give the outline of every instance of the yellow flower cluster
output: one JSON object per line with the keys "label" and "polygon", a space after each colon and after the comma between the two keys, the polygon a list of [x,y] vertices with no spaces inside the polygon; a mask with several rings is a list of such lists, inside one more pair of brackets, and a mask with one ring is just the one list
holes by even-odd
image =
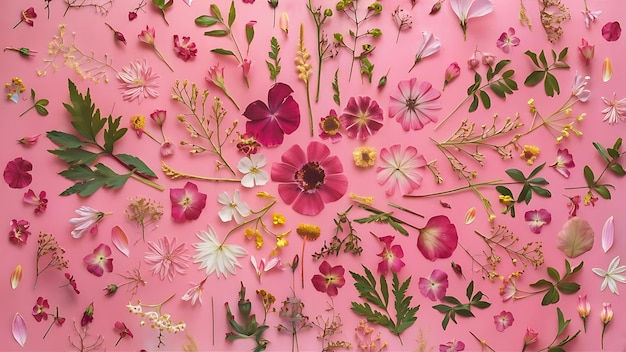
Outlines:
{"label": "yellow flower cluster", "polygon": [[354,149],[353,154],[353,159],[356,166],[362,168],[368,168],[374,166],[376,162],[377,158],[377,152],[375,148],[365,146],[361,146]]}
{"label": "yellow flower cluster", "polygon": [[530,145],[524,145],[522,153],[520,155],[521,158],[526,161],[528,165],[533,165],[533,164],[537,157],[540,153],[540,148],[536,146]]}
{"label": "yellow flower cluster", "polygon": [[296,55],[296,65],[298,73],[298,77],[307,85],[308,85],[310,77],[312,73],[312,69],[311,65],[307,61],[311,56],[308,52],[304,45],[304,29],[303,24],[301,24],[300,31],[300,38]]}
{"label": "yellow flower cluster", "polygon": [[[5,86],[8,91],[7,96],[8,99],[13,99],[13,96],[18,94],[24,92],[26,88],[25,87],[23,83],[22,79],[18,78],[19,77],[14,77],[11,82],[12,83],[6,83]],[[17,102],[17,99],[15,99],[15,102]]]}
{"label": "yellow flower cluster", "polygon": [[[171,320],[171,315],[165,313],[161,314],[155,311],[150,311],[144,312],[140,300],[137,305],[133,305],[129,302],[126,306],[129,308],[129,312],[133,314],[141,316],[143,318],[147,318],[150,324],[150,327],[158,329],[160,332],[177,333],[186,329],[186,325],[182,320],[175,325]],[[144,327],[147,323],[143,319],[140,324]]]}

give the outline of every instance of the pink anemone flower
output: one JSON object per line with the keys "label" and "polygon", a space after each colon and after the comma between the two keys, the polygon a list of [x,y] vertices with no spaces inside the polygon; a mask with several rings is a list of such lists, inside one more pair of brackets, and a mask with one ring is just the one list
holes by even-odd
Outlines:
{"label": "pink anemone flower", "polygon": [[281,157],[281,162],[272,164],[271,175],[272,181],[280,183],[277,188],[281,198],[285,203],[291,205],[296,212],[305,215],[318,215],[324,208],[324,204],[336,201],[346,193],[348,184],[347,177],[343,174],[343,168],[338,156],[330,156],[330,149],[322,143],[313,141],[308,144],[306,154],[300,146],[295,145],[288,149]]}
{"label": "pink anemone flower", "polygon": [[87,270],[94,275],[100,277],[104,274],[104,271],[111,272],[113,271],[113,258],[108,257],[112,254],[110,247],[105,244],[101,244],[95,248],[92,254],[85,256],[83,260],[86,265],[87,263]]}
{"label": "pink anemone flower", "polygon": [[439,100],[441,92],[433,88],[429,82],[418,82],[416,78],[402,81],[398,84],[398,92],[390,96],[389,111],[389,116],[397,120],[405,131],[414,130],[420,130],[427,124],[431,122],[437,122],[438,118],[434,111],[442,109],[442,104]]}
{"label": "pink anemone flower", "polygon": [[433,301],[440,300],[445,296],[448,285],[448,275],[444,272],[438,269],[433,270],[433,271],[428,279],[423,277],[420,278],[418,284],[419,289],[422,295]]}
{"label": "pink anemone flower", "polygon": [[393,195],[398,188],[401,194],[405,195],[420,187],[423,178],[420,169],[424,168],[427,164],[425,159],[414,146],[410,146],[403,150],[399,144],[395,144],[388,149],[384,147],[380,153],[380,166],[376,168],[377,173],[376,177],[378,184],[383,185],[388,196]]}
{"label": "pink anemone flower", "polygon": [[198,219],[203,209],[205,208],[207,195],[198,191],[198,186],[191,182],[187,182],[183,189],[170,189],[170,199],[172,203],[172,210],[171,214],[174,219],[178,221],[190,220],[194,220]]}
{"label": "pink anemone flower", "polygon": [[323,261],[319,268],[321,274],[315,274],[311,280],[316,290],[327,293],[328,296],[332,297],[338,295],[338,289],[344,286],[346,282],[344,276],[345,270],[342,265],[335,266],[331,266],[327,261]]}
{"label": "pink anemone flower", "polygon": [[363,140],[367,139],[368,137],[377,133],[383,125],[383,111],[380,107],[377,102],[368,97],[351,97],[349,100],[343,113],[339,118],[346,131],[346,134],[349,138]]}
{"label": "pink anemone flower", "polygon": [[424,257],[432,261],[443,258],[447,258],[452,255],[458,244],[458,237],[455,225],[450,222],[449,218],[443,215],[438,215],[428,220],[426,227],[421,229],[418,237],[417,246]]}
{"label": "pink anemone flower", "polygon": [[383,250],[377,256],[381,257],[382,261],[378,265],[378,273],[382,275],[386,275],[390,270],[397,273],[406,265],[402,260],[404,254],[401,246],[396,244],[392,246],[391,244],[395,238],[394,236],[384,236],[377,239],[384,244]]}

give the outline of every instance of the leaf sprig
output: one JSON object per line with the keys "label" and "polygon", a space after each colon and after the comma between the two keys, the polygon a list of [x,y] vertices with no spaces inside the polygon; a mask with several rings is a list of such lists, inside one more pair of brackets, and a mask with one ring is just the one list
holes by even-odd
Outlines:
{"label": "leaf sprig", "polygon": [[166,17],[166,10],[173,5],[173,0],[166,1],[164,0],[152,0],[152,2],[161,12],[163,18],[167,25],[169,25],[169,23]]}
{"label": "leaf sprig", "polygon": [[36,99],[36,94],[34,90],[35,89],[31,89],[31,99],[34,103],[29,108],[19,115],[20,118],[34,108],[40,116],[47,116],[49,112],[48,111],[46,107],[49,103],[49,100],[45,99]]}
{"label": "leaf sprig", "polygon": [[[539,196],[547,198],[551,198],[551,193],[548,189],[541,187],[550,183],[543,177],[535,177],[545,166],[545,162],[531,171],[527,178],[523,172],[517,169],[509,169],[505,171],[508,176],[512,178],[515,182],[523,185],[523,186],[516,200],[517,204],[523,201],[527,204],[529,204],[532,198],[533,192]],[[513,198],[513,194],[510,189],[505,186],[500,185],[495,188],[502,196]],[[515,209],[514,204],[509,204],[505,210],[505,213],[510,211],[511,216],[515,218]]]}
{"label": "leaf sprig", "polygon": [[615,189],[615,186],[611,184],[601,183],[601,180],[608,169],[617,176],[622,177],[626,175],[624,168],[618,161],[622,155],[626,153],[620,151],[622,144],[622,138],[618,138],[611,148],[606,148],[597,142],[593,142],[593,145],[602,158],[606,163],[604,168],[597,178],[595,176],[591,168],[587,164],[584,168],[584,176],[589,192],[593,191],[600,195],[603,199],[611,199],[611,194],[609,188]]}
{"label": "leaf sprig", "polygon": [[[350,272],[355,281],[354,285],[360,295],[366,302],[362,304],[357,302],[351,302],[352,305],[351,310],[360,315],[366,318],[368,322],[374,323],[386,328],[400,339],[401,342],[400,334],[411,326],[417,319],[416,314],[420,307],[419,305],[411,307],[411,301],[413,297],[406,295],[408,289],[411,281],[411,276],[404,282],[400,283],[396,273],[393,273],[391,294],[394,298],[393,305],[396,313],[395,318],[389,313],[390,304],[389,299],[390,295],[387,280],[383,274],[379,277],[380,289],[380,294],[377,290],[377,283],[371,271],[364,266],[363,267],[366,277],[351,271]],[[371,307],[370,303],[375,306],[382,309],[384,313]]]}
{"label": "leaf sprig", "polygon": [[[418,228],[394,216],[393,217],[393,212],[385,212],[369,205],[363,204],[359,204],[359,207],[374,214],[364,218],[354,219],[354,222],[361,224],[370,223],[384,223],[389,225],[396,231],[405,236],[409,236],[408,231],[403,227],[406,226],[418,230],[420,229]],[[422,215],[418,214],[396,205],[390,202],[389,205],[409,212],[420,217],[424,217]]]}
{"label": "leaf sprig", "polygon": [[445,331],[451,319],[456,324],[458,324],[456,320],[457,315],[464,317],[475,317],[470,308],[474,307],[480,309],[488,308],[492,304],[481,299],[486,296],[480,291],[476,292],[476,294],[473,293],[474,289],[474,281],[471,281],[466,288],[466,296],[469,301],[468,303],[461,303],[461,301],[455,297],[451,296],[444,296],[443,301],[453,305],[443,304],[436,305],[432,307],[441,313],[444,313],[444,317],[442,321],[442,326]]}
{"label": "leaf sprig", "polygon": [[280,46],[276,37],[272,36],[270,41],[271,51],[268,52],[268,56],[273,61],[266,60],[267,66],[270,72],[270,78],[276,82],[277,76],[281,72],[281,68],[280,63],[281,59],[279,56]]}
{"label": "leaf sprig", "polygon": [[533,293],[536,294],[545,292],[544,296],[541,303],[544,306],[556,303],[560,300],[560,293],[565,294],[573,294],[579,291],[580,287],[580,284],[568,281],[573,275],[582,269],[584,262],[581,262],[579,265],[572,269],[569,261],[565,258],[565,273],[561,276],[555,268],[551,267],[546,268],[549,277],[552,281],[541,279],[529,285],[534,288],[544,288],[541,290]]}
{"label": "leaf sprig", "polygon": [[[352,220],[347,217],[353,207],[352,205],[343,212],[337,213],[337,217],[333,219],[335,226],[335,232],[329,244],[325,241],[320,251],[315,253],[312,255],[314,259],[320,259],[332,255],[339,256],[340,252],[359,255],[362,253],[363,249],[360,244],[361,239],[357,234],[352,224]],[[347,232],[343,238],[340,238],[340,234],[343,234]]]}
{"label": "leaf sprig", "polygon": [[562,311],[557,306],[557,310],[558,328],[557,333],[550,345],[538,351],[559,352],[564,352],[566,351],[563,347],[577,337],[582,330],[575,331],[574,335],[567,335],[564,339],[557,343],[556,342],[559,337],[565,330],[571,321],[571,319],[565,320]]}
{"label": "leaf sprig", "polygon": [[259,352],[265,350],[269,341],[261,336],[270,327],[263,324],[259,324],[256,319],[256,315],[251,313],[252,307],[252,303],[245,297],[246,289],[241,281],[241,288],[239,292],[239,299],[237,304],[239,312],[239,317],[242,323],[238,323],[235,317],[232,313],[228,302],[226,302],[226,317],[231,328],[230,332],[226,333],[226,340],[231,341],[239,339],[253,339],[257,346],[252,350],[255,352]]}
{"label": "leaf sprig", "polygon": [[[91,195],[101,188],[120,188],[131,177],[162,191],[163,187],[153,182],[148,178],[157,178],[156,174],[142,161],[137,157],[127,154],[114,154],[114,144],[126,134],[128,128],[119,128],[121,116],[114,119],[110,114],[107,118],[101,117],[100,112],[92,102],[89,89],[85,95],[79,93],[74,83],[68,79],[71,104],[63,104],[72,117],[72,125],[79,136],[59,131],[47,131],[47,137],[59,147],[48,151],[63,160],[69,165],[68,169],[60,172],[59,174],[76,183],[61,193],[62,196],[77,194],[82,197]],[[100,162],[95,165],[93,170],[90,165],[103,155],[107,155],[112,157],[131,172],[124,174],[119,174]],[[98,136],[104,127],[103,144],[98,141]],[[95,152],[86,148],[88,147],[96,148]]]}
{"label": "leaf sprig", "polygon": [[568,47],[566,47],[560,51],[558,55],[553,49],[551,50],[553,61],[549,66],[547,61],[546,56],[543,50],[538,55],[528,49],[525,53],[532,61],[538,69],[530,73],[528,77],[525,80],[524,85],[529,86],[534,86],[543,81],[544,83],[544,88],[546,95],[553,97],[555,92],[560,95],[560,87],[557,79],[550,71],[557,69],[570,69],[569,65],[563,61],[568,53]]}

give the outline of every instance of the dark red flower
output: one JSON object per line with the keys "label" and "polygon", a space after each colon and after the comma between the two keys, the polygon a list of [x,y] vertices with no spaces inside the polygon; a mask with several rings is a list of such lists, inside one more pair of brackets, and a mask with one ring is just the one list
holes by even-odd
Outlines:
{"label": "dark red flower", "polygon": [[4,170],[3,174],[5,182],[12,188],[22,188],[26,187],[31,184],[32,180],[32,175],[29,174],[29,171],[32,171],[33,167],[32,163],[20,157],[8,162]]}
{"label": "dark red flower", "polygon": [[177,54],[183,61],[187,61],[191,58],[197,56],[197,51],[196,44],[191,41],[190,37],[186,36],[182,36],[182,41],[178,35],[173,35],[174,45],[174,50]]}
{"label": "dark red flower", "polygon": [[67,285],[71,286],[76,294],[80,294],[80,292],[77,288],[77,284],[76,281],[72,275],[68,273],[65,273],[65,276],[68,281],[68,283],[67,284],[62,286],[62,287],[69,286]]}
{"label": "dark red flower", "polygon": [[115,346],[117,346],[121,340],[122,339],[127,336],[131,338],[133,338],[134,337],[132,333],[123,322],[117,321],[116,321],[114,325],[115,329],[119,334],[119,338],[116,343]]}
{"label": "dark red flower", "polygon": [[345,285],[345,280],[344,276],[345,270],[342,265],[335,266],[331,266],[327,261],[323,261],[319,268],[321,275],[317,274],[313,276],[311,280],[316,290],[327,293],[331,297],[338,295],[338,289]]}
{"label": "dark red flower", "polygon": [[28,230],[30,225],[28,221],[24,220],[20,220],[12,219],[11,224],[11,229],[9,233],[9,238],[12,243],[17,244],[26,244],[28,236],[31,234]]}
{"label": "dark red flower", "polygon": [[48,316],[48,315],[45,310],[49,308],[50,308],[48,301],[42,297],[38,297],[36,305],[33,308],[33,313],[32,311],[33,316],[38,323],[42,320],[47,320]]}
{"label": "dark red flower", "polygon": [[251,133],[258,142],[265,146],[276,146],[282,144],[284,139],[284,134],[291,134],[299,127],[300,121],[300,117],[299,106],[292,96],[293,90],[289,85],[282,83],[277,83],[268,91],[268,105],[259,100],[250,103],[243,114],[250,121],[246,122],[246,132]]}
{"label": "dark red flower", "polygon": [[93,321],[94,308],[93,301],[85,310],[83,316],[81,320],[81,326],[83,327],[87,325]]}
{"label": "dark red flower", "polygon": [[619,23],[620,22],[614,21],[616,22],[609,22],[603,26],[602,31],[602,35],[604,39],[610,42],[612,41],[616,41],[620,38],[621,34],[621,27]]}
{"label": "dark red flower", "polygon": [[137,18],[138,17],[137,12],[133,11],[130,11],[128,15],[129,22],[130,21],[131,21]]}
{"label": "dark red flower", "polygon": [[23,196],[23,202],[37,206],[34,211],[36,215],[42,213],[47,209],[47,205],[48,201],[46,197],[46,191],[41,191],[38,198],[32,190],[33,189],[29,189]]}

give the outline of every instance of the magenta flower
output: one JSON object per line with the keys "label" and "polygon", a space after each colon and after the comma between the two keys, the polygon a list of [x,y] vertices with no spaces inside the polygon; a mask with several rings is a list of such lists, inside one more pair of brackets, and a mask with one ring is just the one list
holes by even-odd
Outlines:
{"label": "magenta flower", "polygon": [[548,225],[551,221],[551,214],[547,210],[542,208],[543,209],[527,211],[525,214],[525,221],[527,221],[529,225],[531,232],[536,233],[534,234],[539,234],[543,225]]}
{"label": "magenta flower", "polygon": [[573,197],[569,197],[565,196],[568,198],[568,202],[567,206],[569,210],[568,214],[570,218],[576,216],[578,211],[580,207],[581,197],[577,195]]}
{"label": "magenta flower", "polygon": [[557,152],[557,158],[555,162],[549,166],[552,167],[562,175],[567,178],[569,178],[570,174],[569,168],[576,166],[573,160],[573,156],[569,152],[567,148],[563,149],[559,149]]}
{"label": "magenta flower", "polygon": [[268,92],[268,105],[259,100],[250,103],[243,114],[249,121],[246,122],[246,132],[252,134],[255,139],[264,146],[277,146],[283,143],[284,138],[284,134],[290,134],[296,131],[300,123],[300,117],[299,106],[292,96],[293,90],[289,85],[282,83],[276,83]]}
{"label": "magenta flower", "polygon": [[38,17],[33,7],[29,7],[28,9],[21,11],[20,16],[20,21],[12,28],[16,28],[19,24],[24,23],[25,23],[30,26],[34,26],[34,19]]}
{"label": "magenta flower", "polygon": [[346,131],[347,136],[350,138],[364,140],[377,133],[379,129],[383,126],[383,111],[380,107],[377,102],[368,97],[361,97],[353,98],[352,96],[349,100],[343,113],[339,118]]}
{"label": "magenta flower", "polygon": [[345,270],[342,265],[332,266],[326,261],[324,261],[320,264],[319,268],[321,275],[317,274],[312,277],[311,281],[316,290],[327,293],[328,297],[338,296],[338,289],[345,285],[345,280],[344,276]]}
{"label": "magenta flower", "polygon": [[87,270],[94,275],[100,277],[104,274],[104,271],[111,272],[113,271],[113,258],[108,257],[111,255],[111,250],[109,246],[105,244],[101,244],[94,249],[93,253],[88,255],[83,258],[84,263],[87,264]]}
{"label": "magenta flower", "polygon": [[190,256],[186,254],[187,249],[184,242],[177,246],[176,239],[175,237],[171,241],[165,236],[157,241],[158,242],[148,241],[147,243],[149,251],[145,253],[144,261],[149,265],[153,275],[157,273],[162,281],[166,278],[171,282],[173,281],[176,274],[184,275],[188,267],[188,263],[191,258]]}
{"label": "magenta flower", "polygon": [[448,275],[444,272],[438,269],[433,270],[433,271],[428,279],[423,277],[420,278],[418,284],[419,289],[422,295],[428,298],[433,301],[440,300],[445,296],[448,285]]}
{"label": "magenta flower", "polygon": [[494,316],[494,322],[497,331],[501,332],[512,325],[514,321],[514,318],[511,312],[502,311],[500,314]]}
{"label": "magenta flower", "polygon": [[191,58],[197,56],[197,51],[196,44],[190,41],[190,37],[186,36],[182,36],[182,41],[178,35],[173,35],[174,46],[174,50],[177,54],[183,61],[187,61]]}
{"label": "magenta flower", "polygon": [[508,28],[507,32],[503,32],[496,42],[496,46],[502,50],[506,54],[510,54],[511,48],[516,47],[520,44],[520,39],[514,36],[515,34],[515,30],[512,26]]}
{"label": "magenta flower", "polygon": [[118,345],[121,340],[125,337],[129,336],[130,338],[134,337],[132,333],[124,323],[119,321],[114,322],[114,327],[115,331],[119,334],[119,337],[115,345],[116,346]]}
{"label": "magenta flower", "polygon": [[401,260],[404,256],[403,250],[400,245],[395,245],[391,246],[391,244],[395,238],[394,236],[385,236],[377,238],[384,244],[383,250],[377,256],[381,257],[382,261],[378,265],[378,274],[385,275],[391,270],[397,274],[406,264]]}
{"label": "magenta flower", "polygon": [[333,144],[338,142],[342,139],[342,135],[339,131],[341,127],[341,122],[337,116],[336,110],[331,109],[328,115],[321,118],[319,125],[320,131],[319,137],[325,140],[329,139]]}
{"label": "magenta flower", "polygon": [[198,191],[198,186],[191,182],[187,182],[183,189],[170,189],[170,199],[172,203],[172,208],[171,215],[176,221],[193,220],[198,219],[203,209],[205,208],[207,195]]}
{"label": "magenta flower", "polygon": [[28,171],[32,171],[33,167],[32,163],[20,157],[8,162],[4,170],[3,176],[5,181],[9,186],[11,188],[17,189],[26,187],[31,184],[32,180],[32,176]]}
{"label": "magenta flower", "polygon": [[448,67],[445,72],[444,80],[444,84],[442,90],[445,90],[446,86],[460,75],[461,70],[459,64],[456,62],[452,62]]}
{"label": "magenta flower", "polygon": [[50,308],[49,304],[47,299],[45,299],[42,297],[38,297],[36,304],[33,308],[33,310],[32,314],[35,319],[37,322],[41,322],[41,320],[47,320],[48,316],[48,315],[45,310]]}
{"label": "magenta flower", "polygon": [[438,215],[428,220],[426,227],[420,230],[417,242],[417,247],[424,256],[426,258],[432,261],[443,258],[447,258],[451,256],[456,248],[458,243],[458,237],[455,225],[450,222],[449,218],[443,215]]}
{"label": "magenta flower", "polygon": [[160,127],[162,127],[166,119],[167,110],[156,109],[150,114],[150,118]]}
{"label": "magenta flower", "polygon": [[465,348],[464,342],[456,340],[456,338],[453,339],[453,340],[445,344],[440,344],[439,348],[439,352],[456,352],[463,351]]}
{"label": "magenta flower", "polygon": [[230,94],[227,89],[225,85],[224,74],[224,67],[220,66],[219,61],[218,64],[210,67],[208,74],[205,78],[208,82],[212,83],[223,91],[226,96],[235,106],[239,110],[241,109],[234,99]]}
{"label": "magenta flower", "polygon": [[342,197],[347,190],[348,182],[346,176],[342,174],[343,168],[338,157],[330,155],[330,149],[322,143],[313,141],[309,143],[306,154],[300,146],[295,145],[288,149],[281,157],[282,163],[273,163],[271,171],[271,180],[279,183],[278,190],[281,199],[287,204],[292,204],[293,209],[297,212],[304,215],[318,215],[324,208],[324,204],[336,201]]}
{"label": "magenta flower", "polygon": [[138,37],[139,40],[151,46],[156,55],[165,63],[172,72],[174,71],[173,69],[164,57],[157,48],[155,42],[156,33],[155,32],[155,28],[153,27],[146,26],[146,29],[141,31]]}
{"label": "magenta flower", "polygon": [[400,145],[396,144],[388,148],[383,148],[380,153],[380,160],[381,166],[377,167],[377,182],[385,187],[387,196],[392,196],[399,187],[401,195],[405,195],[420,187],[423,178],[420,169],[426,166],[426,159],[419,153],[415,147],[410,146],[402,151]]}
{"label": "magenta flower", "polygon": [[34,210],[35,214],[40,214],[44,212],[47,208],[48,199],[46,197],[46,191],[40,191],[38,198],[35,194],[30,188],[23,196],[23,201],[28,204],[35,205],[36,207]]}
{"label": "magenta flower", "polygon": [[31,234],[29,230],[30,224],[27,220],[21,220],[11,219],[11,228],[9,232],[9,239],[12,243],[17,244],[26,244],[29,235]]}
{"label": "magenta flower", "polygon": [[586,65],[589,65],[590,61],[593,59],[595,51],[595,45],[590,45],[583,37],[581,40],[581,44],[578,48],[581,56],[585,62]]}
{"label": "magenta flower", "polygon": [[441,97],[441,92],[433,88],[429,82],[418,82],[415,77],[410,80],[401,81],[398,85],[399,92],[390,96],[389,111],[389,116],[396,119],[405,131],[409,131],[409,129],[420,130],[427,124],[431,122],[436,122],[438,118],[434,111],[442,109],[442,103],[437,100]]}
{"label": "magenta flower", "polygon": [[94,317],[93,318],[94,312],[94,306],[93,301],[85,310],[82,317],[81,322],[81,327],[84,327],[93,321]]}
{"label": "magenta flower", "polygon": [[30,146],[36,144],[39,138],[40,134],[35,135],[27,136],[20,138],[22,139],[17,140],[17,142],[21,144],[26,146]]}
{"label": "magenta flower", "polygon": [[621,27],[619,22],[615,21],[616,22],[609,22],[604,25],[602,29],[602,35],[604,39],[610,42],[615,41],[616,41],[620,38],[621,34]]}

